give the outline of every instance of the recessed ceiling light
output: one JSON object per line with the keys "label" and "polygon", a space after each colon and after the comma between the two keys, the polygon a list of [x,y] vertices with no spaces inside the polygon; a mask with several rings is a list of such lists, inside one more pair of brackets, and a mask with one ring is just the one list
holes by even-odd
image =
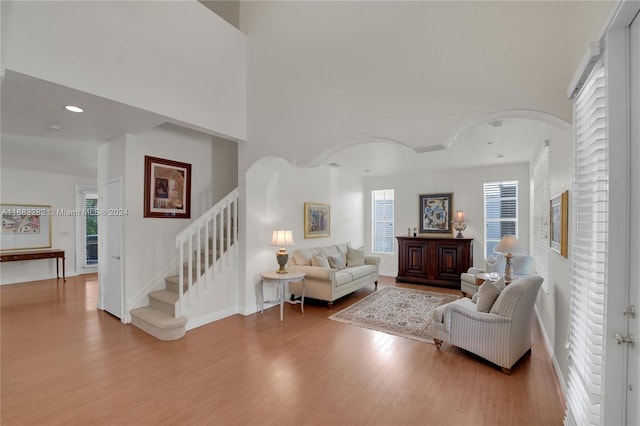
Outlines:
{"label": "recessed ceiling light", "polygon": [[333,162],[328,164],[330,167],[341,167],[341,165],[340,164],[336,162]]}
{"label": "recessed ceiling light", "polygon": [[65,109],[71,112],[78,113],[80,113],[84,111],[82,108],[75,106],[71,105],[67,105],[66,107],[65,105]]}
{"label": "recessed ceiling light", "polygon": [[58,131],[62,129],[62,127],[58,125],[54,124],[50,125],[48,127],[49,130]]}
{"label": "recessed ceiling light", "polygon": [[503,126],[504,122],[502,121],[504,120],[496,119],[489,122],[487,123],[491,126],[494,127],[494,128]]}
{"label": "recessed ceiling light", "polygon": [[489,145],[493,145],[493,142],[492,141],[488,141],[487,144],[487,145],[491,146]]}
{"label": "recessed ceiling light", "polygon": [[500,159],[504,158],[504,155],[503,154],[499,154],[498,153],[497,158]]}

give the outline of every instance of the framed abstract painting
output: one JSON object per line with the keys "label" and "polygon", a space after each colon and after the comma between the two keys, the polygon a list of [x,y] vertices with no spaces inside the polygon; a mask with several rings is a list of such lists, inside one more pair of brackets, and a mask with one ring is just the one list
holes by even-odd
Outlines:
{"label": "framed abstract painting", "polygon": [[452,218],[453,204],[453,193],[440,193],[438,194],[419,194],[419,225],[419,234],[438,235],[453,234]]}

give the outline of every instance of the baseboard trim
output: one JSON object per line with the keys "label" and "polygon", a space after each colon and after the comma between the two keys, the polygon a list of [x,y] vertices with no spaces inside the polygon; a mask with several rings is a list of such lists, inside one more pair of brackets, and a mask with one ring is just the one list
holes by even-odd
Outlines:
{"label": "baseboard trim", "polygon": [[567,388],[566,383],[563,376],[553,349],[553,345],[552,345],[544,327],[541,319],[540,314],[536,306],[534,306],[534,310],[536,314],[536,318],[538,322],[543,335],[544,340],[548,351],[551,357],[555,372],[557,378],[560,384],[566,402]]}
{"label": "baseboard trim", "polygon": [[[44,275],[31,276],[27,276],[11,278],[5,281],[5,280],[0,281],[0,285],[7,285],[23,283],[37,281],[47,280],[59,278],[62,280],[62,276],[57,277],[51,274],[42,274]],[[81,275],[76,272],[72,272],[70,273],[65,273],[65,278]]]}

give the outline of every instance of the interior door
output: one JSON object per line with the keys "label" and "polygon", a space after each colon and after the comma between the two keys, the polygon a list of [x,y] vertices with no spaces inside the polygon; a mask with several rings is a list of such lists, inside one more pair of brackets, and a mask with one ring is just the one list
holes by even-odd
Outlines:
{"label": "interior door", "polygon": [[122,182],[118,179],[103,184],[101,188],[100,201],[100,223],[99,238],[101,251],[100,256],[100,279],[102,294],[102,303],[103,309],[117,317],[122,319],[123,307],[123,288],[121,256],[122,252],[122,215],[109,214],[110,211],[122,209]]}
{"label": "interior door", "polygon": [[640,25],[637,14],[630,28],[630,54],[631,130],[631,193],[630,202],[631,208],[630,243],[630,304],[636,307],[636,315],[627,315],[629,322],[629,335],[635,336],[635,344],[627,344],[628,349],[627,394],[627,425],[640,425],[640,289],[640,228],[638,218],[640,218]]}

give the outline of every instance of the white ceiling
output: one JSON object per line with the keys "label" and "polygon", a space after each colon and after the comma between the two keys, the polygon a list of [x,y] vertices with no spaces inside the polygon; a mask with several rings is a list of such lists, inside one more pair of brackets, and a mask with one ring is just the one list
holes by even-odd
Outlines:
{"label": "white ceiling", "polygon": [[[97,145],[126,133],[135,134],[168,121],[165,117],[116,102],[11,71],[7,69],[0,89],[2,121],[1,143],[2,167],[17,168],[64,173],[74,173],[84,175],[95,175],[97,171]],[[72,113],[63,108],[67,105],[81,106],[85,111],[81,113]]]}
{"label": "white ceiling", "polygon": [[[369,15],[364,15],[357,2],[249,2],[245,11],[249,63],[248,126],[257,157],[276,154],[303,165],[336,164],[343,168],[365,176],[397,174],[425,169],[464,168],[530,161],[561,120],[547,118],[571,115],[565,89],[577,62],[608,2],[594,7],[592,2],[521,2],[523,9],[511,3],[457,2],[398,3],[390,2],[370,3]],[[173,119],[7,70],[1,85],[2,139],[2,166],[95,175],[97,145],[125,133],[135,134]],[[84,107],[83,114],[71,114],[62,108],[69,103]],[[497,118],[503,120],[501,127],[488,124]],[[322,24],[316,23],[319,13],[325,13]]]}

